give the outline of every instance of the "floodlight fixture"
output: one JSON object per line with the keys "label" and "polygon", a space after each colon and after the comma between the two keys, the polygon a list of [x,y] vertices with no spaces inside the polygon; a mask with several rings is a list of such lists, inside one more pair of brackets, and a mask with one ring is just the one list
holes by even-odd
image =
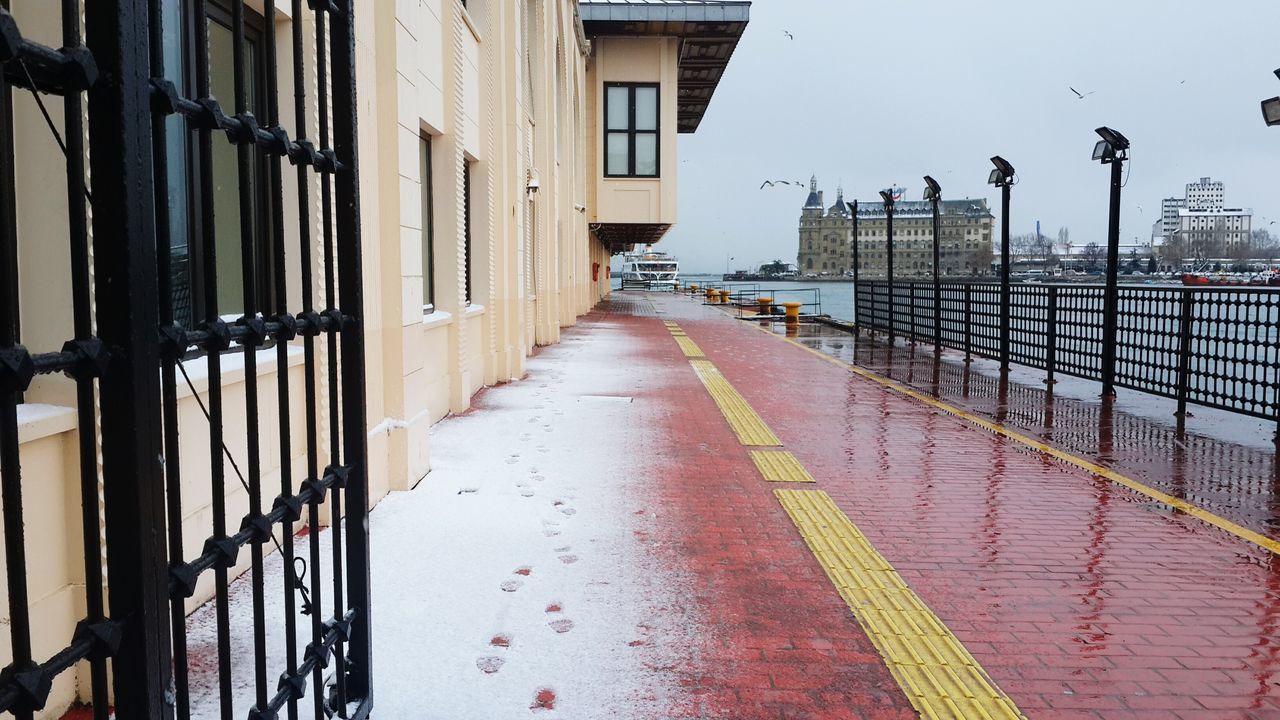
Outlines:
{"label": "floodlight fixture", "polygon": [[1262,101],[1261,105],[1263,116],[1267,126],[1275,126],[1280,125],[1280,95],[1267,100]]}
{"label": "floodlight fixture", "polygon": [[930,176],[925,176],[924,180],[926,187],[924,194],[924,200],[936,200],[940,199],[941,188],[938,182]]}
{"label": "floodlight fixture", "polygon": [[1096,161],[1100,161],[1105,164],[1110,162],[1115,159],[1116,155],[1114,147],[1107,140],[1099,140],[1096,144],[1091,158]]}
{"label": "floodlight fixture", "polygon": [[1122,134],[1110,128],[1104,126],[1096,129],[1096,133],[1105,141],[1109,143],[1118,154],[1129,149],[1130,144],[1127,138]]}
{"label": "floodlight fixture", "polygon": [[1000,156],[995,156],[990,159],[995,168],[991,173],[988,181],[990,184],[1002,187],[1012,185],[1016,172],[1012,165]]}

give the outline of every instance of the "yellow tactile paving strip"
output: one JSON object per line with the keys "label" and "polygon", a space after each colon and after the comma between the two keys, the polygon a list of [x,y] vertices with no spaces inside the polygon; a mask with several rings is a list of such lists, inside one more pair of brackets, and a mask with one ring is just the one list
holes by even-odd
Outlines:
{"label": "yellow tactile paving strip", "polygon": [[706,356],[696,343],[687,336],[683,335],[676,335],[674,338],[686,357],[702,357]]}
{"label": "yellow tactile paving strip", "polygon": [[741,443],[748,446],[778,446],[782,444],[760,417],[712,363],[703,359],[694,359],[689,362],[721,411]]}
{"label": "yellow tactile paving strip", "polygon": [[814,479],[793,454],[787,451],[767,450],[751,450],[750,454],[753,461],[765,480],[771,482],[799,482],[814,483]]}
{"label": "yellow tactile paving strip", "polygon": [[823,491],[804,489],[778,489],[773,491],[823,568],[877,649],[916,710],[925,718],[1024,718],[1010,698],[1003,693],[944,624],[905,583],[895,570]]}

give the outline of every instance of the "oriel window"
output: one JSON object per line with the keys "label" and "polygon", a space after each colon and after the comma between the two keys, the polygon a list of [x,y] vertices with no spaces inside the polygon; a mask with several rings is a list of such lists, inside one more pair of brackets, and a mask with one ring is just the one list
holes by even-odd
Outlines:
{"label": "oriel window", "polygon": [[641,84],[605,83],[605,175],[609,177],[659,177],[659,86],[655,84]]}

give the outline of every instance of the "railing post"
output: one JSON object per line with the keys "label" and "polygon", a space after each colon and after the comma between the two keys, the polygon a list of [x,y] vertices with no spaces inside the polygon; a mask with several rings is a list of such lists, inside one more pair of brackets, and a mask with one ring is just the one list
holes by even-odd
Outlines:
{"label": "railing post", "polygon": [[1178,358],[1177,388],[1176,393],[1177,406],[1176,417],[1183,418],[1186,414],[1186,408],[1189,391],[1190,359],[1192,350],[1193,308],[1193,290],[1185,289],[1180,292],[1180,321],[1177,352]]}
{"label": "railing post", "polygon": [[368,426],[366,396],[365,325],[359,191],[358,118],[354,0],[337,0],[338,9],[330,33],[333,93],[332,108],[335,152],[345,167],[336,174],[336,243],[340,308],[353,319],[352,327],[341,332],[342,437],[345,462],[352,468],[345,493],[346,509],[348,605],[355,611],[346,663],[337,666],[345,669],[347,697],[366,698],[365,707],[373,708],[371,614],[371,584],[368,516],[369,500]]}
{"label": "railing post", "polygon": [[111,364],[99,380],[102,422],[102,462],[110,615],[123,623],[119,650],[113,659],[115,716],[153,720],[172,717],[170,636],[168,626],[169,604],[158,344],[158,303],[149,72],[148,2],[144,0],[96,0],[85,4],[87,44],[101,72],[99,80],[89,92],[90,174],[94,179],[93,249],[98,336],[113,351]]}
{"label": "railing post", "polygon": [[963,298],[964,323],[963,327],[964,345],[965,354],[964,359],[964,363],[970,363],[972,358],[971,354],[972,338],[972,323],[971,319],[972,311],[972,285],[967,283],[964,285]]}
{"label": "railing post", "polygon": [[1122,161],[1116,160],[1112,165],[1106,280],[1104,299],[1101,378],[1103,387],[1102,394],[1109,397],[1115,395],[1114,387],[1118,320],[1118,258],[1120,199],[1122,183]]}
{"label": "railing post", "polygon": [[1048,292],[1046,322],[1046,366],[1047,374],[1045,383],[1050,385],[1055,383],[1057,333],[1056,329],[1057,321],[1058,286],[1048,286]]}

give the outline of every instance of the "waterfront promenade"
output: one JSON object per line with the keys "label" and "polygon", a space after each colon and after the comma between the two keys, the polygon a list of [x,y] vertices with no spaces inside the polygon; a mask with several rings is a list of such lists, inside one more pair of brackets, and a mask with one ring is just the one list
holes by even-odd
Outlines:
{"label": "waterfront promenade", "polygon": [[[1001,717],[1061,718],[1280,718],[1280,545],[1265,536],[1254,506],[1236,516],[1220,497],[1204,511],[1194,493],[1179,498],[1147,482],[1153,468],[1128,476],[1121,462],[1103,478],[1091,459],[1038,444],[1037,439],[884,379],[685,296],[616,292],[554,346],[538,351],[524,380],[483,391],[471,412],[441,422],[431,434],[433,471],[413,490],[386,498],[371,514],[378,716],[401,718],[813,718]],[[209,647],[210,612],[205,607],[190,618],[192,643]],[[246,584],[233,585],[233,611],[249,602]],[[1232,468],[1221,466],[1220,487],[1230,486]],[[211,696],[198,715],[217,716]]]}

